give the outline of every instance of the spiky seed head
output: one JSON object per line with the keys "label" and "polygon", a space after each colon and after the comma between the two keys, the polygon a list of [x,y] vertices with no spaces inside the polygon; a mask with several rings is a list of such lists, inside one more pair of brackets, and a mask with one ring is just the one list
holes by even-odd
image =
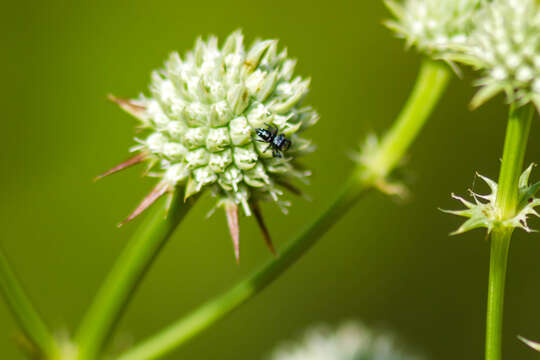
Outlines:
{"label": "spiky seed head", "polygon": [[528,227],[527,220],[530,215],[539,216],[535,209],[540,203],[540,199],[535,197],[536,194],[540,188],[540,182],[529,185],[529,176],[535,164],[531,164],[522,174],[519,181],[519,204],[514,216],[503,220],[500,216],[501,212],[497,207],[496,202],[496,197],[498,185],[495,181],[481,175],[476,175],[487,183],[491,193],[485,195],[481,195],[469,190],[474,201],[469,201],[461,197],[452,194],[453,198],[461,202],[467,208],[463,210],[442,210],[444,212],[468,218],[452,235],[461,233],[478,228],[486,228],[489,234],[495,227],[510,228],[520,228],[528,232],[535,231]]}
{"label": "spiky seed head", "polygon": [[[317,112],[302,103],[309,90],[310,80],[294,75],[296,61],[288,57],[287,50],[278,51],[277,40],[258,40],[246,49],[241,31],[235,31],[221,45],[213,35],[206,40],[200,38],[196,41],[194,49],[181,56],[177,53],[172,53],[162,69],[152,73],[149,95],[142,95],[135,101],[110,97],[125,110],[138,119],[144,132],[136,138],[138,145],[133,148],[139,155],[114,169],[113,172],[143,160],[149,163],[148,175],[159,178],[159,185],[135,212],[141,213],[158,195],[184,188],[186,199],[205,190],[210,190],[218,199],[217,204],[227,209],[229,214],[233,214],[232,205],[241,207],[246,215],[251,215],[250,204],[263,200],[274,201],[283,209],[289,204],[280,199],[282,184],[290,184],[293,179],[303,179],[310,174],[296,166],[299,157],[313,150],[311,142],[299,135],[319,120]],[[282,158],[273,157],[271,150],[265,151],[267,144],[258,141],[255,128],[265,128],[267,123],[275,127],[293,143]]]}
{"label": "spiky seed head", "polygon": [[540,111],[540,3],[535,0],[493,0],[485,3],[475,15],[475,27],[461,50],[463,54],[455,59],[469,64],[483,71],[484,75],[477,83],[481,88],[473,99],[472,106],[476,107],[482,104],[500,92],[504,92],[509,102],[517,102],[521,104],[534,103]]}
{"label": "spiky seed head", "polygon": [[375,334],[362,325],[355,322],[350,322],[343,324],[335,329],[325,326],[321,326],[310,329],[306,332],[304,339],[297,343],[289,343],[278,347],[269,359],[274,360],[361,360],[366,359],[389,360],[411,360],[418,359],[418,357],[406,354],[398,349],[393,338],[385,335]]}
{"label": "spiky seed head", "polygon": [[473,25],[472,18],[482,0],[406,0],[402,2],[391,0],[386,0],[386,4],[396,18],[386,22],[387,26],[396,32],[398,36],[404,38],[409,46],[415,46],[420,51],[428,55],[444,59],[453,46],[464,44]]}

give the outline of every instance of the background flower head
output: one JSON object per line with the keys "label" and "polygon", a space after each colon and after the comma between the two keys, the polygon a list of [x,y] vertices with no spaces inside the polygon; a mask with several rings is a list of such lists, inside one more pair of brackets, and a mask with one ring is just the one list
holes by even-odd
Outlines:
{"label": "background flower head", "polygon": [[397,349],[394,340],[390,337],[383,335],[377,335],[372,332],[362,325],[354,322],[349,322],[343,324],[335,329],[324,326],[315,327],[307,331],[304,337],[300,342],[281,345],[277,348],[269,359],[274,360],[387,360],[418,360],[418,358],[404,353]]}
{"label": "background flower head", "polygon": [[386,4],[395,16],[394,20],[387,21],[387,25],[401,37],[405,38],[408,46],[416,46],[421,52],[438,57],[444,58],[453,46],[465,43],[469,33],[473,26],[472,21],[475,12],[480,4],[480,0],[407,0],[402,3],[391,0],[387,0]]}
{"label": "background flower head", "polygon": [[476,83],[482,87],[475,97],[472,102],[473,107],[477,107],[497,94],[501,92],[505,93],[509,102],[516,102],[523,104],[533,102],[540,110],[540,4],[535,0],[495,0],[490,2],[484,2],[481,10],[476,13],[474,18],[475,26],[462,49],[463,54],[458,56],[457,60],[470,64],[484,72],[484,76]]}

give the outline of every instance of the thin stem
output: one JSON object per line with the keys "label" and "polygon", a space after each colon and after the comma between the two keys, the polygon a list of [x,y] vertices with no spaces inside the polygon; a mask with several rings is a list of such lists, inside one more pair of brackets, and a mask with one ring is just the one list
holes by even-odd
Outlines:
{"label": "thin stem", "polygon": [[240,283],[224,294],[210,301],[182,319],[178,321],[151,338],[122,355],[118,360],[147,360],[159,358],[196,335],[260,292],[300,258],[325,233],[345,214],[367,188],[359,183],[354,175],[349,180],[341,194],[331,206],[316,221],[293,240],[289,244],[279,257],[274,259],[253,275]]}
{"label": "thin stem", "polygon": [[183,204],[182,196],[176,191],[174,197],[170,203],[167,198],[162,198],[154,207],[153,212],[147,217],[116,262],[113,268],[100,289],[82,322],[77,333],[76,340],[79,347],[79,360],[91,360],[97,358],[105,345],[111,333],[126,307],[128,302],[150,266],[172,233],[191,208],[196,199],[192,198]]}
{"label": "thin stem", "polygon": [[438,101],[444,92],[451,77],[451,71],[446,64],[426,59],[422,63],[416,83],[412,92],[405,106],[396,121],[383,138],[377,154],[374,158],[372,171],[380,178],[384,178],[393,170],[418,134],[429,117]]}
{"label": "thin stem", "polygon": [[[496,206],[501,220],[505,220],[514,216],[519,204],[519,180],[523,166],[530,128],[534,111],[533,105],[521,106],[512,104],[510,109],[503,154],[496,200]],[[498,226],[492,231],[488,292],[485,360],[502,360],[502,336],[503,314],[504,294],[508,255],[513,228]]]}
{"label": "thin stem", "polygon": [[[162,331],[120,356],[118,360],[145,360],[156,359],[168,353],[198,334],[260,292],[299,259],[305,253],[334,225],[339,221],[366,190],[372,188],[374,184],[371,177],[367,177],[358,170],[353,172],[340,195],[331,206],[289,244],[281,254],[252,276],[241,282],[224,294],[210,301]],[[445,88],[451,72],[446,66],[429,61],[425,61],[422,66],[413,92],[395,125],[384,139],[380,152],[379,161],[383,162],[382,176],[386,176],[396,165],[425,122]]]}
{"label": "thin stem", "polygon": [[512,232],[512,229],[498,229],[493,231],[491,239],[491,247],[489,277],[488,293],[487,314],[486,339],[486,347],[485,360],[500,360],[502,357],[502,333],[503,313],[504,293],[508,254]]}
{"label": "thin stem", "polygon": [[521,106],[512,104],[510,110],[505,140],[502,163],[499,176],[499,184],[496,201],[496,206],[500,211],[499,216],[503,220],[514,216],[519,202],[518,195],[518,184],[523,165],[532,118],[535,111],[533,105]]}
{"label": "thin stem", "polygon": [[55,340],[48,328],[21,285],[2,250],[0,248],[0,289],[3,294],[7,304],[28,339],[42,355],[50,359],[57,359],[58,349]]}

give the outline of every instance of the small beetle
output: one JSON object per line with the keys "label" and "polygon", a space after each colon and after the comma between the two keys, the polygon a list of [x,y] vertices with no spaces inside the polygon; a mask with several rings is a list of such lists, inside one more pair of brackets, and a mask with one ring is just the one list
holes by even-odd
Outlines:
{"label": "small beetle", "polygon": [[267,148],[263,151],[265,152],[271,148],[272,150],[272,155],[275,157],[281,158],[282,156],[281,152],[284,152],[289,149],[291,145],[291,141],[282,134],[278,134],[278,128],[265,123],[268,129],[256,128],[255,130],[256,134],[262,139],[257,141],[262,142],[269,144]]}

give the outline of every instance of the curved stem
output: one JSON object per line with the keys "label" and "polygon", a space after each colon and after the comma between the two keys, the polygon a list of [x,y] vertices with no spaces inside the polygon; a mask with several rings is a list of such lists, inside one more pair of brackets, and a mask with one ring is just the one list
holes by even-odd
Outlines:
{"label": "curved stem", "polygon": [[[496,197],[496,206],[500,219],[504,220],[515,216],[519,202],[519,180],[523,166],[530,128],[534,111],[533,105],[529,105],[521,107],[512,103],[510,110],[504,145],[503,156],[499,178],[499,184]],[[491,246],[486,327],[486,343],[485,360],[502,360],[502,333],[503,315],[504,293],[508,254],[513,228],[507,228],[500,226],[494,229],[491,236]]]}
{"label": "curved stem", "polygon": [[373,167],[371,170],[379,177],[384,178],[393,170],[418,134],[427,120],[444,92],[451,77],[451,71],[447,65],[443,63],[425,59],[422,64],[413,90],[405,106],[396,121],[383,138],[377,154],[373,159]]}
{"label": "curved stem", "polygon": [[324,234],[345,214],[367,188],[361,184],[355,176],[351,177],[341,194],[331,206],[318,219],[291,242],[282,253],[253,275],[240,283],[224,294],[210,301],[182,319],[178,321],[151,338],[122,355],[118,360],[147,360],[159,358],[193,337],[261,291],[293,264]]}
{"label": "curved stem", "polygon": [[110,334],[121,316],[129,300],[148,269],[172,233],[191,208],[196,199],[191,198],[185,204],[179,191],[175,191],[174,198],[169,202],[167,198],[163,198],[155,205],[151,214],[147,217],[116,262],[113,268],[100,289],[82,322],[77,333],[76,342],[79,348],[79,360],[91,360],[97,358],[106,344]]}
{"label": "curved stem", "polygon": [[[366,176],[359,170],[353,172],[340,195],[331,206],[306,229],[290,242],[279,258],[273,260],[252,276],[243,281],[221,296],[210,301],[154,336],[140,344],[121,356],[117,360],[145,360],[156,359],[170,352],[196,335],[260,292],[295,262],[343,216],[365,191],[374,186],[373,179]],[[422,65],[415,87],[405,107],[399,116],[397,122],[385,137],[377,155],[378,161],[382,162],[383,176],[387,175],[396,165],[420,130],[446,87],[451,72],[445,65],[426,60]]]}
{"label": "curved stem", "polygon": [[48,328],[29,298],[9,263],[1,248],[0,249],[0,289],[12,313],[27,337],[42,355],[50,359],[57,359],[58,351],[56,343]]}

